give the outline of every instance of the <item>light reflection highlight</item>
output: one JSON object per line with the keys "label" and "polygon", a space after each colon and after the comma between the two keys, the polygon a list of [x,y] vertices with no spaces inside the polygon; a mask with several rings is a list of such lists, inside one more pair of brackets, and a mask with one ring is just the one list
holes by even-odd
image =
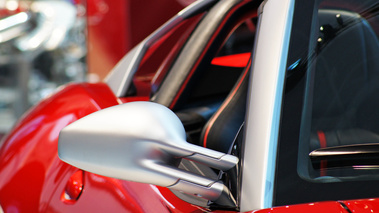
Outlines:
{"label": "light reflection highlight", "polygon": [[19,13],[0,20],[0,31],[2,31],[10,28],[20,24],[25,23],[28,19],[29,18],[27,14],[28,13],[22,12]]}

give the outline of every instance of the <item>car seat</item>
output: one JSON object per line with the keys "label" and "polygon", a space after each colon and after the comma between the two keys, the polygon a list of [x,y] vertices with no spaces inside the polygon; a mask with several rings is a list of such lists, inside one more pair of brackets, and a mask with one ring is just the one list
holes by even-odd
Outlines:
{"label": "car seat", "polygon": [[314,77],[313,98],[312,110],[310,151],[324,147],[362,143],[368,143],[379,142],[379,111],[377,110],[379,106],[379,43],[378,38],[366,19],[356,13],[336,10],[319,10],[320,36]]}
{"label": "car seat", "polygon": [[246,103],[250,70],[251,60],[248,64],[244,69],[242,73],[232,89],[226,98],[218,109],[213,115],[207,122],[203,128],[200,138],[200,145],[211,149],[226,153],[228,153],[233,142],[241,126],[245,119],[246,109]]}

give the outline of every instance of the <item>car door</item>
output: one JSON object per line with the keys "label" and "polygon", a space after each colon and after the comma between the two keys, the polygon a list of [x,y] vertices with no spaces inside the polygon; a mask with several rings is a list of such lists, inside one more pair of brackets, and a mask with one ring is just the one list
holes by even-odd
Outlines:
{"label": "car door", "polygon": [[[189,142],[195,145],[199,145],[203,143],[201,138],[203,126],[223,103],[233,96],[235,89],[239,88],[239,83],[241,79],[248,83],[248,74],[251,63],[250,59],[253,46],[257,19],[257,9],[260,3],[259,1],[247,1],[232,0],[228,1],[221,1],[214,5],[198,24],[194,30],[185,41],[183,46],[179,45],[178,51],[173,52],[179,55],[173,55],[168,50],[168,66],[164,63],[167,58],[162,61],[158,61],[158,72],[151,74],[148,69],[144,70],[144,63],[156,54],[157,49],[145,49],[147,44],[153,47],[155,42],[151,42],[150,38],[140,45],[122,60],[109,77],[107,82],[119,98],[125,101],[136,100],[141,96],[151,96],[151,101],[168,107],[174,111],[184,125]],[[209,199],[199,198],[199,196],[216,198],[211,190],[207,189],[204,194],[198,193],[188,196],[188,192],[196,192],[196,189],[204,188],[193,183],[191,188],[183,188],[178,183],[169,186],[175,194],[186,202],[207,208],[211,205],[237,209],[235,201],[223,202],[216,201],[208,203]],[[198,176],[199,180],[209,179],[214,183],[219,183],[216,172],[205,166],[203,170],[199,165],[195,165],[191,168],[182,165],[181,169],[191,172],[198,170],[209,172],[202,178]],[[95,158],[104,160],[102,164],[116,156],[118,152],[114,150],[113,156],[99,157],[107,152],[101,152],[109,148],[99,150]],[[171,211],[180,211],[189,205],[180,205],[174,198],[165,195],[165,199],[177,204]],[[80,149],[72,149],[71,153],[75,153],[85,147],[92,150],[97,146],[93,144],[89,146],[76,146]],[[77,140],[77,144],[94,141],[89,139],[84,141]],[[108,117],[114,123],[127,119],[120,119],[114,120]],[[225,201],[229,200],[231,194],[227,194]],[[163,36],[162,31],[157,31],[157,35]],[[154,76],[149,78],[140,78],[147,75]],[[148,85],[149,89],[144,89],[144,83]],[[234,140],[228,140],[230,147]],[[187,194],[176,192],[184,190]],[[64,155],[62,150],[61,158],[65,159]],[[187,182],[178,182],[188,186]],[[159,58],[164,54],[157,54]],[[109,175],[101,172],[97,174]],[[89,173],[86,177],[93,177]],[[119,175],[110,175],[115,178]],[[143,92],[150,91],[147,95]],[[88,167],[89,171],[95,171]],[[84,198],[84,193],[80,196]],[[231,136],[238,133],[234,132]]]}
{"label": "car door", "polygon": [[[347,212],[349,202],[338,200],[377,197],[376,181],[377,159],[370,148],[376,145],[375,120],[376,62],[377,54],[376,1],[336,0],[314,1],[270,0],[264,2],[257,11],[257,2],[243,1],[225,1],[214,6],[199,24],[181,49],[179,55],[159,79],[164,79],[152,90],[150,101],[159,103],[169,118],[174,117],[163,105],[173,110],[178,118],[172,123],[158,116],[143,116],[148,122],[151,117],[175,126],[183,122],[188,143],[182,147],[200,145],[207,148],[188,155],[179,154],[171,149],[183,150],[172,144],[162,150],[175,155],[171,162],[170,154],[159,160],[168,163],[170,174],[179,179],[173,184],[167,185],[158,178],[143,180],[170,188],[175,195],[186,202],[212,209],[228,209],[244,211],[258,210],[283,212],[290,211],[330,211]],[[245,61],[241,69],[232,69],[230,65],[225,66],[224,57],[242,56],[232,48],[232,55],[223,54],[229,40],[241,27],[249,29],[249,23],[259,16],[252,62]],[[207,146],[234,159],[237,155],[239,160],[234,169],[226,169],[208,158],[208,154],[213,152]],[[102,173],[94,160],[88,170],[136,181],[113,171]],[[133,109],[146,108],[148,113],[158,105],[137,103]],[[213,185],[220,182],[226,187],[214,195]],[[132,88],[130,79],[120,94],[124,96]],[[335,134],[344,137],[340,144],[334,145]],[[171,167],[179,163],[178,158],[185,158],[191,162],[181,161],[180,169]],[[200,184],[204,179],[213,181],[206,188]],[[172,132],[164,123],[158,122],[163,131]],[[167,176],[163,166],[156,174]],[[347,153],[340,159],[337,154],[341,149]],[[243,106],[235,111],[230,105]],[[204,167],[190,160],[204,162]],[[242,114],[242,119],[225,119],[235,117]],[[311,202],[333,200],[315,204]],[[247,103],[246,118],[243,112]],[[224,16],[214,15],[221,11]],[[153,144],[144,148],[154,148]],[[85,140],[76,142],[86,144]],[[295,206],[287,205],[309,203]],[[221,80],[214,80],[221,75]]]}
{"label": "car door", "polygon": [[[265,54],[267,50],[259,49],[259,45],[265,44],[258,39],[253,68],[249,110],[246,123],[243,177],[242,181],[241,210],[282,206],[278,211],[292,208],[291,204],[312,203],[301,207],[315,209],[319,201],[334,201],[338,208],[321,207],[320,211],[342,211],[353,212],[359,209],[350,204],[358,201],[339,201],[341,200],[362,199],[368,210],[375,212],[377,192],[377,167],[376,154],[371,154],[377,142],[377,114],[376,110],[377,90],[378,33],[377,1],[327,1],[298,1],[288,2],[286,19],[280,29],[288,30],[281,38],[282,43],[278,44],[280,55],[273,57]],[[266,12],[270,11],[270,0],[263,8],[260,36],[263,28]],[[262,82],[273,82],[273,86],[264,86]],[[276,67],[269,67],[273,61],[278,61]],[[275,77],[269,77],[273,72]],[[267,30],[266,36],[271,32]]]}
{"label": "car door", "polygon": [[[172,43],[170,47],[160,45],[170,41],[170,36],[176,34],[170,29],[179,29],[177,23],[184,20],[173,19],[165,26],[139,45],[120,62],[106,81],[113,91],[122,101],[127,102],[139,100],[148,100],[151,95],[151,101],[159,103],[172,109],[180,118],[186,129],[188,138],[191,143],[199,145],[201,130],[206,122],[229,94],[242,75],[247,76],[256,27],[258,1],[239,1],[233,0],[219,2],[214,5],[208,1],[197,8],[202,8],[207,12],[205,16],[201,13],[189,14],[201,22],[195,22],[188,34],[184,33],[184,39],[179,38]],[[181,211],[189,206],[189,202],[205,208],[209,207],[208,200],[203,198],[195,199],[198,195],[188,197],[182,193],[174,193],[179,197],[187,202],[186,206],[164,189],[152,190],[150,186],[133,183],[126,181],[116,187],[127,187],[128,192],[134,188],[140,188],[148,194],[163,193],[165,202],[173,203],[174,207],[167,207],[172,211]],[[103,191],[94,180],[102,180],[101,183],[107,182],[91,173],[84,173],[84,189],[88,191],[103,193]],[[90,200],[96,199],[83,191],[75,205],[81,208]],[[135,202],[142,203],[154,202],[147,197],[134,192],[131,196],[135,198]],[[211,175],[210,179],[217,183],[217,174],[208,168],[204,168]],[[102,152],[98,149],[99,153],[95,158],[104,160],[113,158],[110,156],[98,158]],[[61,194],[56,193],[51,204],[57,203],[56,198]],[[90,145],[86,149],[93,149],[96,145]],[[184,190],[179,186],[175,191]],[[118,155],[116,149],[112,157]],[[194,185],[191,190],[200,188]],[[189,168],[190,172],[198,167]],[[145,210],[151,207],[140,207]],[[226,204],[218,203],[220,207]],[[81,149],[74,149],[73,153]],[[233,202],[231,207],[236,208]],[[103,189],[109,190],[109,186]],[[116,121],[109,118],[111,122]]]}

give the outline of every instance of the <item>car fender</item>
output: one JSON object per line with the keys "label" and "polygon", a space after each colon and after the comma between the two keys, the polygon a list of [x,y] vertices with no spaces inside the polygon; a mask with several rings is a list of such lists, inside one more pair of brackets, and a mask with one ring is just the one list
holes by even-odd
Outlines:
{"label": "car fender", "polygon": [[[0,150],[0,204],[4,212],[54,212],[58,211],[67,212],[118,212],[122,211],[131,212],[150,212],[154,211],[163,212],[195,212],[202,208],[190,204],[179,199],[169,189],[152,185],[132,182],[106,177],[83,171],[65,163],[58,158],[57,146],[59,133],[62,128],[84,116],[105,108],[126,102],[142,100],[148,100],[148,97],[132,97],[121,100],[117,98],[106,84],[102,83],[94,84],[83,83],[68,85],[59,89],[54,95],[42,101],[26,113],[3,140]],[[121,114],[119,119],[128,119],[123,118]]]}

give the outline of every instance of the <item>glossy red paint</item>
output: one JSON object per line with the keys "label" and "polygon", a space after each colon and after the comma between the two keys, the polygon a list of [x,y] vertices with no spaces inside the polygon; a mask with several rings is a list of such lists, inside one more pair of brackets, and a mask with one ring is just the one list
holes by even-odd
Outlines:
{"label": "glossy red paint", "polygon": [[124,98],[120,98],[120,101],[123,103],[138,101],[149,101],[149,97],[122,97]]}
{"label": "glossy red paint", "polygon": [[300,213],[304,212],[311,213],[321,213],[319,212],[328,213],[349,213],[340,203],[336,202],[322,202],[318,203],[315,203],[305,204],[286,206],[273,208],[250,212],[253,213]]}
{"label": "glossy red paint", "polygon": [[[101,176],[91,173],[84,172],[61,161],[57,154],[57,144],[59,131],[68,124],[88,114],[121,103],[105,84],[75,84],[64,87],[54,95],[44,100],[25,115],[5,139],[0,151],[0,199],[1,205],[5,212],[192,212],[197,213],[210,211],[209,210],[190,204],[176,197],[169,189],[152,185],[132,182]],[[348,213],[339,202],[321,202],[316,203],[286,206],[248,212],[252,213],[327,212],[333,212]],[[344,203],[348,208],[357,212],[372,212],[379,211],[379,200],[372,199],[370,200],[344,201]],[[124,102],[144,100],[147,97],[135,97],[122,100]],[[215,211],[220,213],[225,211]]]}
{"label": "glossy red paint", "polygon": [[343,201],[343,202],[351,211],[352,212],[371,213],[375,212],[379,212],[379,199],[363,199],[361,200]]}
{"label": "glossy red paint", "polygon": [[[348,213],[352,212],[367,213],[379,212],[379,199],[364,199],[360,200],[342,201],[337,202],[333,201],[321,202],[314,203],[293,205],[277,207],[266,209],[250,211],[244,213],[305,213],[303,212],[310,213]],[[225,213],[229,211],[213,211],[216,213]],[[342,204],[344,204],[348,209],[348,210],[344,208]],[[228,212],[231,213],[232,211]]]}
{"label": "glossy red paint", "polygon": [[105,84],[81,84],[68,86],[62,89],[50,98],[44,100],[26,114],[6,137],[0,151],[0,201],[2,206],[5,211],[28,212],[35,212],[44,211],[57,184],[62,181],[66,184],[68,178],[63,180],[63,175],[72,167],[62,163],[57,156],[57,146],[58,136],[61,129],[70,123],[88,114],[119,103],[116,98]]}
{"label": "glossy red paint", "polygon": [[67,182],[63,192],[62,191],[61,200],[64,202],[68,204],[74,204],[79,198],[83,190],[84,182],[83,178],[84,174],[84,171],[80,170],[78,170],[71,176]]}
{"label": "glossy red paint", "polygon": [[331,202],[324,202],[316,203],[304,204],[285,206],[266,209],[247,212],[245,213],[306,213],[321,213],[319,212],[326,213],[349,213],[339,202],[335,202],[329,201]]}
{"label": "glossy red paint", "polygon": [[[102,176],[91,173],[84,172],[84,183],[83,191],[78,200],[71,205],[60,201],[60,196],[61,190],[64,190],[65,184],[64,182],[60,182],[56,187],[57,191],[53,194],[49,204],[46,208],[47,212],[205,212],[200,208],[192,205],[181,200],[173,195],[168,189],[147,184],[131,182],[121,180]],[[72,174],[70,170],[63,179],[70,178],[68,177]]]}
{"label": "glossy red paint", "polygon": [[[120,180],[84,172],[61,161],[58,157],[57,148],[58,136],[61,129],[76,120],[93,112],[121,103],[113,94],[107,85],[102,84],[75,84],[64,87],[54,95],[44,100],[25,115],[15,127],[13,131],[4,138],[4,143],[0,151],[0,204],[5,212],[185,212],[204,212],[205,210],[190,204],[179,199],[168,189],[151,185]],[[131,101],[146,100],[146,97],[123,99],[127,102]]]}

